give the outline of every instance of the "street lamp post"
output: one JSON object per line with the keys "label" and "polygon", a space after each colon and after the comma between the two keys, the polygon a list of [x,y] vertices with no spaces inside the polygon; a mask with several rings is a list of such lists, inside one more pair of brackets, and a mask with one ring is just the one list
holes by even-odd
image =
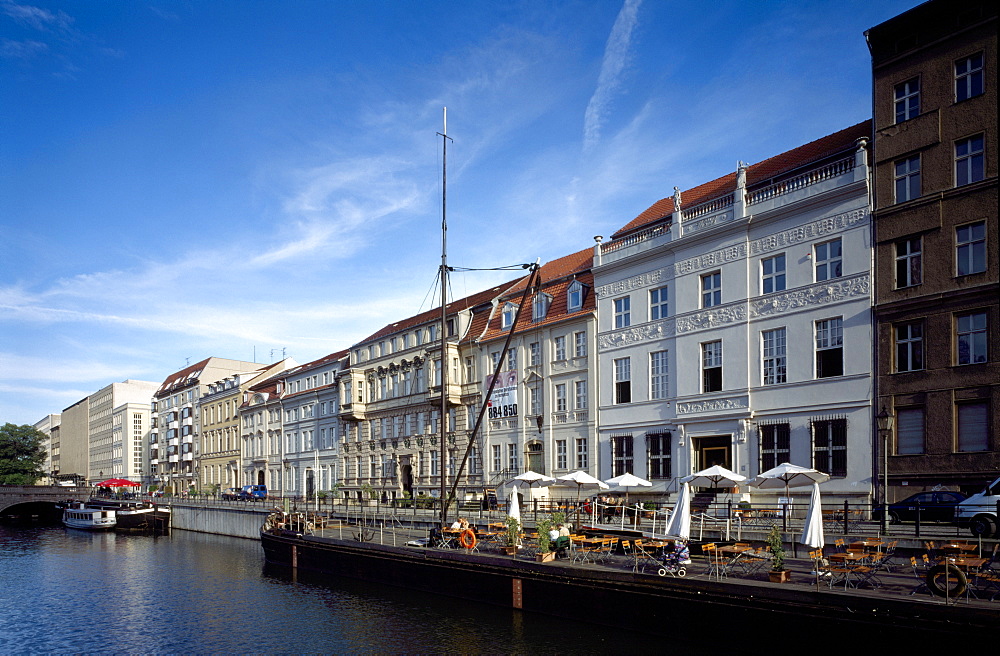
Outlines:
{"label": "street lamp post", "polygon": [[883,404],[881,411],[876,417],[878,432],[882,439],[882,501],[881,526],[880,530],[885,535],[888,531],[888,506],[887,499],[888,485],[887,481],[888,477],[887,465],[888,461],[888,447],[889,435],[892,433],[894,418],[886,409]]}

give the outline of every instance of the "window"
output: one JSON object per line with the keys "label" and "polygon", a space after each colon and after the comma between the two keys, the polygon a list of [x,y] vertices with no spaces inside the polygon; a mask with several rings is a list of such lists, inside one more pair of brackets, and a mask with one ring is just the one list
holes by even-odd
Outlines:
{"label": "window", "polygon": [[847,473],[847,422],[845,418],[826,420],[818,420],[813,422],[813,467],[819,471],[827,473],[834,477],[844,477]]}
{"label": "window", "polygon": [[955,186],[961,186],[984,180],[984,138],[982,134],[955,142]]}
{"label": "window", "polygon": [[557,361],[566,360],[566,341],[565,336],[559,336],[554,338],[554,342],[555,360]]}
{"label": "window", "polygon": [[507,303],[502,310],[501,329],[507,329],[513,325],[517,310],[517,306],[511,303]]}
{"label": "window", "polygon": [[540,342],[534,342],[529,344],[529,366],[536,366],[540,364],[541,356]]}
{"label": "window", "polygon": [[922,408],[911,408],[907,409],[896,409],[896,454],[902,455],[925,454],[924,419],[924,412]]}
{"label": "window", "polygon": [[985,222],[978,222],[956,228],[956,262],[958,275],[968,275],[986,271],[986,241]]}
{"label": "window", "polygon": [[611,435],[612,453],[613,477],[633,472],[633,437],[631,434]]}
{"label": "window", "polygon": [[514,472],[518,472],[518,448],[517,444],[508,444],[508,465],[509,471]]}
{"label": "window", "polygon": [[760,471],[766,471],[782,463],[790,461],[790,427],[788,423],[763,424],[759,427],[760,433]]}
{"label": "window", "polygon": [[517,370],[517,352],[516,348],[510,348],[507,353],[507,371],[513,371]]}
{"label": "window", "polygon": [[533,303],[532,316],[533,321],[538,321],[543,319],[547,316],[547,312],[550,305],[551,299],[547,294],[540,293],[536,295]]}
{"label": "window", "polygon": [[630,358],[627,357],[614,360],[615,383],[615,404],[625,404],[631,402],[631,387]]}
{"label": "window", "polygon": [[582,410],[587,408],[587,380],[575,381],[575,410]]}
{"label": "window", "polygon": [[917,117],[920,111],[919,78],[913,78],[895,86],[894,101],[895,108],[896,124]]}
{"label": "window", "polygon": [[668,314],[668,287],[662,287],[656,289],[650,290],[650,320],[658,320],[667,318]]}
{"label": "window", "polygon": [[786,286],[785,277],[785,256],[783,253],[770,258],[763,259],[761,263],[762,287],[762,293],[767,294],[785,290]]}
{"label": "window", "polygon": [[822,378],[843,375],[843,332],[842,317],[830,319],[816,322],[816,378]]}
{"label": "window", "polygon": [[555,398],[556,412],[567,412],[567,395],[566,384],[557,384],[555,387]]}
{"label": "window", "polygon": [[646,437],[647,443],[647,452],[649,460],[648,469],[649,478],[654,479],[661,479],[670,478],[671,474],[671,433],[665,432],[663,433],[647,433]]}
{"label": "window", "polygon": [[[471,383],[476,382],[475,360],[475,356],[467,356],[465,359],[465,375],[467,383]],[[409,384],[407,384],[407,394],[410,394]]]}
{"label": "window", "polygon": [[957,431],[958,442],[957,447],[959,452],[987,451],[989,447],[988,430],[988,406],[986,402],[975,402],[957,404]]}
{"label": "window", "polygon": [[582,309],[584,297],[585,297],[585,286],[578,281],[574,281],[569,287],[567,291],[567,311],[572,312]]}
{"label": "window", "polygon": [[842,276],[842,246],[840,238],[834,240],[815,245],[815,273],[817,282],[835,278]]}
{"label": "window", "polygon": [[541,396],[537,388],[531,387],[533,388],[529,388],[529,399],[530,415],[541,415]]}
{"label": "window", "polygon": [[625,297],[614,299],[614,328],[624,328],[630,326],[630,296],[625,296]]}
{"label": "window", "polygon": [[978,54],[955,61],[955,101],[959,102],[983,94],[983,53]]}
{"label": "window", "polygon": [[705,308],[715,306],[721,304],[721,272],[717,272],[706,274],[701,277],[702,301],[702,307]]}
{"label": "window", "polygon": [[922,336],[922,322],[912,322],[895,326],[896,337],[895,341],[896,365],[896,372],[918,371],[923,369]]}
{"label": "window", "polygon": [[722,390],[722,341],[714,341],[702,344],[703,383],[702,388],[703,392],[713,392]]}
{"label": "window", "polygon": [[915,156],[895,161],[894,166],[894,178],[895,202],[900,203],[918,198],[921,194],[920,167],[920,156]]}
{"label": "window", "polygon": [[901,288],[918,285],[922,283],[922,241],[920,237],[914,237],[895,242],[896,258],[896,287]]}
{"label": "window", "polygon": [[492,368],[495,372],[500,362],[501,351],[493,351],[490,355],[492,362]]}
{"label": "window", "polygon": [[762,332],[762,384],[767,385],[787,382],[786,373],[786,328],[781,328]]}
{"label": "window", "polygon": [[987,362],[987,315],[984,311],[960,315],[956,317],[957,364],[961,365],[983,363]]}
{"label": "window", "polygon": [[439,455],[437,450],[431,450],[430,453],[430,475],[434,476],[438,475],[439,459]]}
{"label": "window", "polygon": [[587,345],[586,332],[576,332],[574,335],[574,339],[575,357],[586,357],[587,353]]}
{"label": "window", "polygon": [[502,447],[498,444],[493,444],[492,447],[492,467],[494,472],[498,472],[502,471]]}
{"label": "window", "polygon": [[563,439],[561,440],[556,440],[556,469],[567,469],[568,460],[567,459],[568,454],[567,451],[567,440]]}
{"label": "window", "polygon": [[650,353],[650,399],[666,399],[668,395],[668,352],[664,350]]}
{"label": "window", "polygon": [[589,443],[587,438],[576,438],[576,469],[585,470],[589,468]]}

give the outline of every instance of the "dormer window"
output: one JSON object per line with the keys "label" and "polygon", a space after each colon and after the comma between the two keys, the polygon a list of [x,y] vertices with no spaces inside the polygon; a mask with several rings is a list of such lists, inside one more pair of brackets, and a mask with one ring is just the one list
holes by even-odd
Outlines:
{"label": "dormer window", "polygon": [[535,298],[533,304],[532,321],[539,321],[546,318],[548,310],[550,306],[552,298],[548,294],[542,293],[538,293]]}
{"label": "dormer window", "polygon": [[518,307],[512,303],[507,303],[503,308],[501,320],[501,328],[506,329],[510,328],[514,322]]}
{"label": "dormer window", "polygon": [[586,286],[578,281],[574,280],[567,289],[567,311],[572,312],[582,309],[585,296]]}

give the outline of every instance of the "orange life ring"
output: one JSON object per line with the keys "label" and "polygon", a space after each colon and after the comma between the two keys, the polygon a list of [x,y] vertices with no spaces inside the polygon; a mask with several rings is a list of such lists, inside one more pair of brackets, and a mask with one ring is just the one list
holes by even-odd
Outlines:
{"label": "orange life ring", "polygon": [[476,546],[477,540],[475,534],[471,529],[464,529],[459,536],[459,542],[462,547],[466,549],[471,549]]}

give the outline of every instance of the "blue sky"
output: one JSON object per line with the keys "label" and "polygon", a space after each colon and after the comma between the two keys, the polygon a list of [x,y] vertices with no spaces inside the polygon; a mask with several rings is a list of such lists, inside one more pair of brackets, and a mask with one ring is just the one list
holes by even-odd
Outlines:
{"label": "blue sky", "polygon": [[[209,355],[270,363],[285,353],[302,363],[348,346],[390,322],[429,308],[439,254],[442,107],[448,106],[448,180],[449,262],[455,266],[484,267],[555,258],[592,245],[594,235],[608,236],[658,199],[733,171],[738,160],[756,162],[871,117],[870,62],[862,31],[916,5],[917,1],[677,2],[634,0],[587,2],[232,1],[0,2],[0,422],[34,423],[108,384],[128,378],[156,381]],[[498,281],[500,273],[456,274],[452,295],[470,294]]]}

